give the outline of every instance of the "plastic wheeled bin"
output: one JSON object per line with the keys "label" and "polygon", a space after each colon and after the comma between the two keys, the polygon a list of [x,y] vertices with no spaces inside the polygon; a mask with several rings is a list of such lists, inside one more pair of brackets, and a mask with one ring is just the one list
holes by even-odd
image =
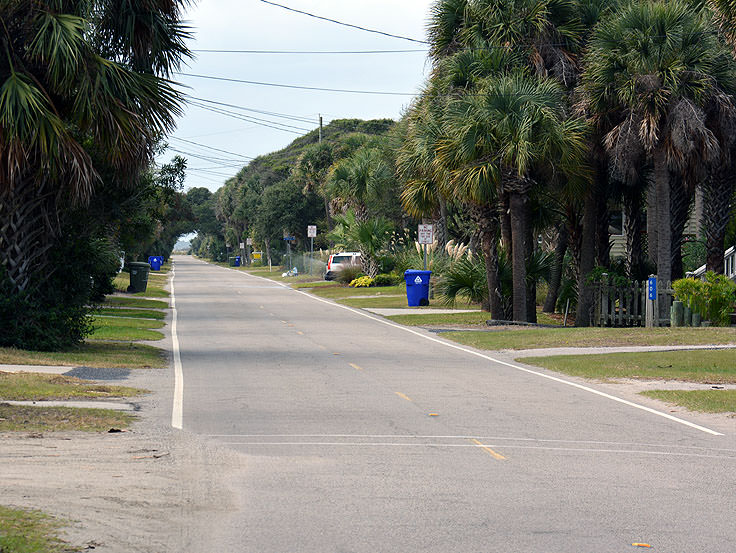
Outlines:
{"label": "plastic wheeled bin", "polygon": [[409,306],[425,306],[429,304],[429,286],[430,276],[432,271],[426,270],[407,270],[404,274],[406,285],[407,300]]}
{"label": "plastic wheeled bin", "polygon": [[163,258],[160,256],[150,256],[148,259],[151,270],[156,271],[160,271],[163,262]]}
{"label": "plastic wheeled bin", "polygon": [[147,287],[147,281],[150,268],[149,263],[141,262],[132,262],[129,264],[130,276],[130,284],[126,291],[134,293],[145,292]]}
{"label": "plastic wheeled bin", "polygon": [[235,256],[234,265],[236,267],[240,267],[241,265],[241,256]]}

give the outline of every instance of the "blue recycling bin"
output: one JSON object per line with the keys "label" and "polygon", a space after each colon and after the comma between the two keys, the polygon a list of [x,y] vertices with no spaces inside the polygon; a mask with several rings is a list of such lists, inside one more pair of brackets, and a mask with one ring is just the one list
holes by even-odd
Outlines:
{"label": "blue recycling bin", "polygon": [[152,271],[160,271],[162,263],[163,263],[163,257],[159,256],[149,256],[148,261]]}
{"label": "blue recycling bin", "polygon": [[236,267],[240,267],[241,263],[241,256],[235,256],[234,266]]}
{"label": "blue recycling bin", "polygon": [[425,306],[429,304],[429,286],[430,276],[432,271],[426,270],[407,270],[404,274],[406,285],[407,300],[409,306]]}

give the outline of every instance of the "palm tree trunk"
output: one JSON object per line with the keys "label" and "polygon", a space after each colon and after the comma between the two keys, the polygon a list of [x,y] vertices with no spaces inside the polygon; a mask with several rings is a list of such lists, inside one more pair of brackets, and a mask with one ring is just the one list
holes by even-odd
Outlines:
{"label": "palm tree trunk", "polygon": [[587,276],[594,267],[595,259],[595,232],[597,216],[596,208],[597,204],[594,197],[594,190],[590,189],[585,196],[580,251],[580,262],[578,278],[578,300],[576,314],[576,326],[583,327],[590,326],[593,304],[593,288],[586,283]]}
{"label": "palm tree trunk", "polygon": [[527,249],[526,245],[527,231],[526,208],[527,198],[525,194],[517,188],[509,191],[509,199],[511,226],[511,245],[513,282],[512,286],[513,294],[513,321],[527,321],[527,298],[526,263]]}
{"label": "palm tree trunk", "polygon": [[[664,286],[671,281],[671,263],[672,249],[670,185],[670,174],[667,164],[664,148],[657,148],[653,156],[653,183],[656,189],[657,207],[657,275],[660,286]],[[660,317],[665,318],[669,316],[669,306],[660,301]]]}
{"label": "palm tree trunk", "polygon": [[728,166],[719,169],[703,183],[703,218],[702,225],[705,237],[706,249],[706,267],[708,271],[713,271],[720,274],[724,272],[724,245],[727,227],[730,217],[735,186],[736,174],[736,167]]}
{"label": "palm tree trunk", "polygon": [[503,189],[500,191],[499,210],[499,216],[501,224],[501,246],[510,256],[511,252],[512,236],[510,210],[510,199],[509,192]]}
{"label": "palm tree trunk", "polygon": [[650,182],[647,191],[647,230],[647,254],[650,264],[655,265],[657,261],[658,241],[657,210],[657,194],[656,187],[654,182]]}
{"label": "palm tree trunk", "polygon": [[488,289],[488,308],[493,319],[503,319],[503,299],[501,294],[498,270],[498,253],[497,248],[498,218],[490,206],[471,205],[470,213],[478,229],[480,237],[480,247],[484,258],[486,273],[486,281]]}
{"label": "palm tree trunk", "polygon": [[643,197],[643,189],[636,187],[627,187],[624,191],[623,199],[624,217],[624,232],[626,240],[626,268],[628,276],[635,280],[642,280],[647,276],[643,274],[643,251],[641,221],[640,215]]}
{"label": "palm tree trunk", "polygon": [[18,179],[13,188],[3,187],[0,192],[0,263],[4,268],[12,285],[16,290],[29,292],[43,283],[52,275],[53,268],[49,266],[46,255],[53,245],[53,240],[58,228],[58,221],[51,215],[57,211],[53,206],[55,196],[50,192],[32,185],[30,180]]}
{"label": "palm tree trunk", "polygon": [[672,238],[671,249],[671,278],[674,280],[684,277],[684,273],[682,261],[682,239],[685,227],[687,223],[690,205],[692,200],[692,188],[688,186],[684,178],[678,174],[672,174],[671,199],[671,234]]}
{"label": "palm tree trunk", "polygon": [[568,231],[565,222],[558,224],[558,237],[554,252],[554,257],[550,273],[550,280],[548,292],[543,307],[543,312],[548,313],[554,313],[556,307],[562,275],[564,259],[568,246]]}

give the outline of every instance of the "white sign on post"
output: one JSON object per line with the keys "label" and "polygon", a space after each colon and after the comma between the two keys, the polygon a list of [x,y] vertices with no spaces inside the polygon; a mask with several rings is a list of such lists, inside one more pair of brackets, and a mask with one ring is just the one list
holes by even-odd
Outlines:
{"label": "white sign on post", "polygon": [[246,239],[246,244],[250,246],[253,245],[253,239],[249,237],[247,238]]}
{"label": "white sign on post", "polygon": [[317,229],[316,225],[308,225],[307,228],[307,237],[313,238],[317,236]]}
{"label": "white sign on post", "polygon": [[240,241],[239,247],[240,249],[244,249],[245,247],[245,243],[241,242]]}
{"label": "white sign on post", "polygon": [[419,224],[418,227],[418,240],[417,240],[419,244],[432,244],[434,240],[433,233],[433,225],[429,224]]}

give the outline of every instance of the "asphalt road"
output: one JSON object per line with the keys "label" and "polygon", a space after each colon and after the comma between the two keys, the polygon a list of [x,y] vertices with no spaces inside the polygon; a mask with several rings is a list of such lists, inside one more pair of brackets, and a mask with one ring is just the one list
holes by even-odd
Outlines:
{"label": "asphalt road", "polygon": [[551,553],[633,551],[643,542],[662,552],[736,552],[736,425],[721,425],[713,435],[702,421],[670,419],[569,384],[570,379],[542,371],[526,372],[523,366],[501,364],[453,346],[432,334],[404,329],[359,310],[346,309],[257,277],[179,256],[175,258],[175,297],[183,379],[182,428],[239,452],[242,465],[230,482],[235,506],[200,539],[223,550],[258,553],[315,552],[528,552]]}

